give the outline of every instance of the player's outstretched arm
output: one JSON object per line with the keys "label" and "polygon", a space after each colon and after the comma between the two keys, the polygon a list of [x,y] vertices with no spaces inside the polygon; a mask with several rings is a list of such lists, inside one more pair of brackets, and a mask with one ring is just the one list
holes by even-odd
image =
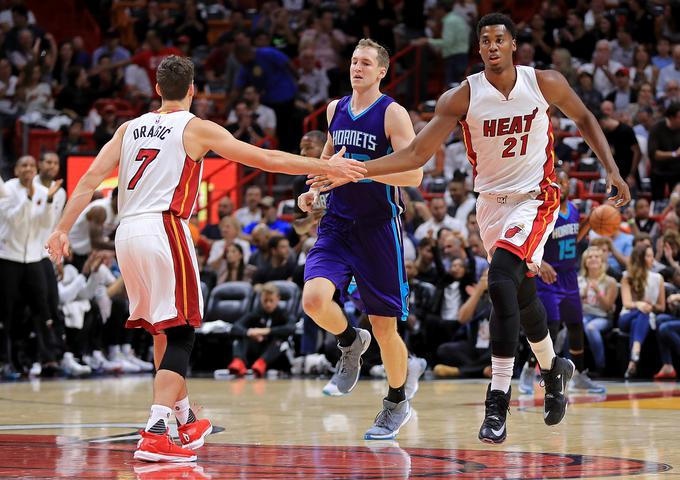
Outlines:
{"label": "player's outstretched arm", "polygon": [[617,207],[628,203],[631,197],[628,185],[621,176],[613,158],[606,138],[593,114],[587,109],[581,100],[568,83],[562,74],[552,70],[536,71],[538,84],[545,98],[551,105],[555,105],[568,117],[574,121],[585,140],[605,168],[607,175],[607,191],[611,192],[611,186],[617,187],[617,193],[613,198]]}
{"label": "player's outstretched arm", "polygon": [[78,217],[89,203],[96,188],[112,173],[119,163],[123,137],[129,121],[119,127],[112,138],[104,146],[86,172],[79,181],[71,197],[67,203],[61,218],[45,245],[53,262],[60,263],[64,255],[69,255],[69,243],[67,235],[69,231]]}
{"label": "player's outstretched arm", "polygon": [[238,140],[222,127],[211,121],[196,119],[192,119],[185,131],[185,136],[203,146],[206,153],[211,150],[226,159],[238,162],[248,166],[261,169],[266,171],[296,175],[305,174],[326,174],[347,179],[351,181],[356,181],[363,178],[366,170],[361,162],[343,157],[344,149],[326,160],[304,157],[276,150],[266,150]]}
{"label": "player's outstretched arm", "polygon": [[421,130],[407,147],[394,153],[375,160],[369,161],[364,164],[368,171],[366,176],[373,178],[377,176],[418,169],[423,166],[450,134],[460,119],[465,116],[469,103],[469,87],[467,82],[463,82],[459,87],[450,90],[443,94],[437,102],[434,115],[428,124]]}

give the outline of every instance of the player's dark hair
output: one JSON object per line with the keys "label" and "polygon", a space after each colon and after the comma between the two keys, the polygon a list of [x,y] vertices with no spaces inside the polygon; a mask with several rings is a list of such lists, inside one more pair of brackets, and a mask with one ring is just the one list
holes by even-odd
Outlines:
{"label": "player's dark hair", "polygon": [[194,78],[194,66],[190,59],[183,57],[172,55],[165,58],[160,64],[157,69],[157,82],[159,86],[161,97],[165,100],[181,100],[185,98]]}
{"label": "player's dark hair", "polygon": [[674,101],[676,102],[671,102],[665,111],[665,117],[667,118],[671,118],[676,116],[680,110],[680,102]]}
{"label": "player's dark hair", "polygon": [[500,13],[491,13],[482,17],[479,21],[477,25],[477,35],[479,39],[481,33],[481,29],[488,26],[500,25],[504,25],[511,36],[514,40],[517,36],[517,28],[515,24],[512,19],[508,16],[504,14]]}

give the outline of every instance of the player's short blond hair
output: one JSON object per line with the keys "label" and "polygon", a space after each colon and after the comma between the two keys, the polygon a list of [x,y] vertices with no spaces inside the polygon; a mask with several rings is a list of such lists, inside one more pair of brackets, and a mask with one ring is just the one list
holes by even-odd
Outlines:
{"label": "player's short blond hair", "polygon": [[377,52],[377,57],[379,66],[387,69],[389,68],[390,58],[389,54],[386,48],[373,40],[371,39],[365,38],[360,40],[355,48],[355,50],[359,48],[374,48]]}

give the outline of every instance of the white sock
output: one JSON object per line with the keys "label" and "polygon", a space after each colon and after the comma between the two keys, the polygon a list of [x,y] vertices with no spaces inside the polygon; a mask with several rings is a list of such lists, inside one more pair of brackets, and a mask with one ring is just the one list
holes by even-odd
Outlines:
{"label": "white sock", "polygon": [[549,333],[548,333],[544,339],[536,343],[529,342],[531,348],[542,370],[550,370],[552,367],[552,362],[556,355],[554,351],[552,340]]}
{"label": "white sock", "polygon": [[149,432],[162,435],[166,432],[168,421],[172,412],[171,408],[161,405],[152,405],[149,418],[146,425],[145,430]]}
{"label": "white sock", "polygon": [[507,393],[510,387],[513,373],[514,361],[514,357],[509,358],[492,356],[492,369],[491,390],[499,390],[505,393]]}
{"label": "white sock", "polygon": [[188,422],[190,410],[190,405],[188,395],[185,398],[176,402],[174,407],[174,411],[177,421],[180,425],[184,425]]}
{"label": "white sock", "polygon": [[134,353],[132,350],[131,344],[123,344],[121,347],[121,352],[125,355],[127,355],[131,353],[134,355]]}

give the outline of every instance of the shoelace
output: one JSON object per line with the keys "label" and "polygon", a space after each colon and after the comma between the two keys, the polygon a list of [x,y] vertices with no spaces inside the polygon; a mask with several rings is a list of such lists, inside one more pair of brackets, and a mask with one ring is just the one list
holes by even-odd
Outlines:
{"label": "shoelace", "polygon": [[491,394],[490,397],[485,400],[485,404],[486,412],[485,411],[486,421],[491,420],[495,423],[491,426],[494,428],[499,428],[502,424],[501,417],[506,411],[509,415],[509,402],[503,394]]}
{"label": "shoelace", "polygon": [[388,427],[392,423],[391,421],[394,414],[393,414],[392,410],[384,408],[383,410],[376,415],[374,422],[375,426],[382,427]]}

